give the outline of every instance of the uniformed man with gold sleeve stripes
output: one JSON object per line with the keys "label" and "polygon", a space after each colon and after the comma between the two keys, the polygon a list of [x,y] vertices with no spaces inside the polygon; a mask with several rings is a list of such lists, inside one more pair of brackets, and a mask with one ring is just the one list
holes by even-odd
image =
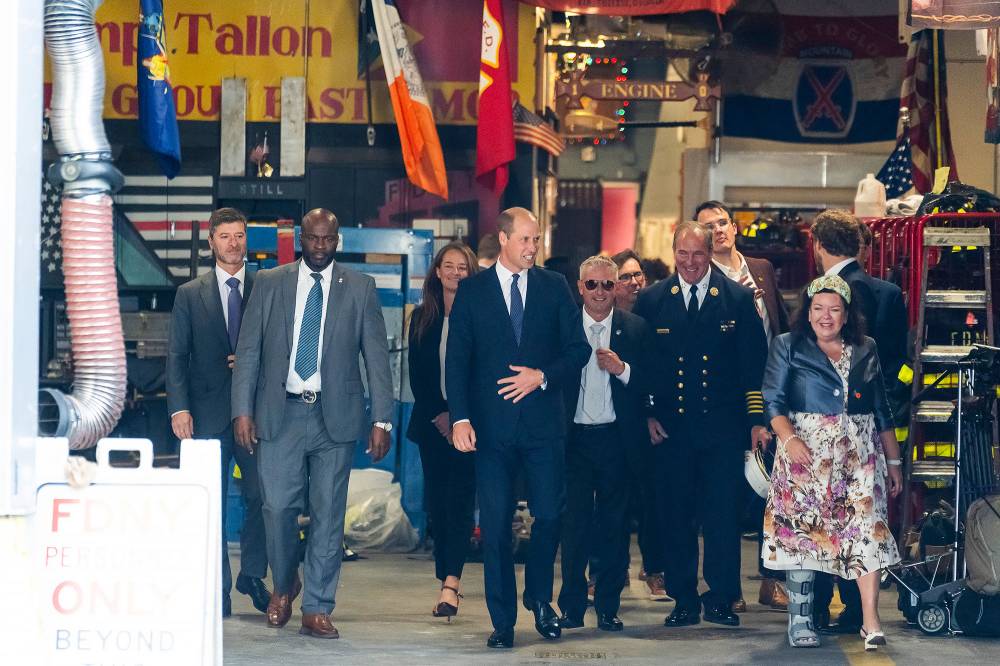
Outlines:
{"label": "uniformed man with gold sleeve stripes", "polygon": [[[693,222],[679,223],[673,239],[677,273],[640,294],[633,313],[644,318],[656,335],[648,354],[650,406],[648,425],[656,464],[662,473],[656,494],[664,541],[666,591],[677,603],[664,623],[668,628],[698,624],[703,611],[705,621],[738,627],[740,618],[732,612],[732,604],[740,595],[740,505],[743,494],[743,451],[769,440],[764,418],[761,385],[767,350],[764,330],[750,289],[733,282],[711,267],[712,234]],[[704,541],[703,576],[710,590],[698,597],[698,531],[700,526]]]}

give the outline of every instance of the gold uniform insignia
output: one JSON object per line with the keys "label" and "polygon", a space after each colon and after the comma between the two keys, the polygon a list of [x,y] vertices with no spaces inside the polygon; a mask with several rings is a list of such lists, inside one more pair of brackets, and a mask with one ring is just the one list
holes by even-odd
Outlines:
{"label": "gold uniform insignia", "polygon": [[679,287],[675,285],[671,289],[671,294],[677,295],[676,294],[680,291]]}
{"label": "gold uniform insignia", "polygon": [[714,296],[718,296],[719,292],[719,291],[716,287],[712,287],[709,291],[710,295]]}

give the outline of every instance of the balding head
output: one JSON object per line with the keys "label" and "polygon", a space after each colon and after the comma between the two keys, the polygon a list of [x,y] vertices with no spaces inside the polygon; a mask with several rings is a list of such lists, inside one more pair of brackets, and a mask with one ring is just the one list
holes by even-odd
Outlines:
{"label": "balding head", "polygon": [[339,223],[335,215],[329,210],[322,208],[317,208],[306,213],[302,220],[300,235],[300,240],[303,260],[310,269],[319,272],[331,263],[339,241]]}

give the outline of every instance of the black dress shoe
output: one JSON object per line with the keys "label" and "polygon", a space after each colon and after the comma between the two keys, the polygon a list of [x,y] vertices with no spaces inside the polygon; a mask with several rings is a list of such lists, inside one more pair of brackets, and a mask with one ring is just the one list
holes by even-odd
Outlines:
{"label": "black dress shoe", "polygon": [[862,618],[857,614],[849,610],[845,610],[839,616],[836,623],[829,625],[828,631],[837,634],[852,634],[859,633],[862,625]]}
{"label": "black dress shoe", "polygon": [[813,614],[813,621],[816,631],[826,634],[830,634],[834,633],[830,620],[830,615],[828,611],[815,610]]}
{"label": "black dress shoe", "polygon": [[533,602],[529,608],[535,617],[535,628],[542,637],[551,640],[560,638],[561,634],[559,619],[554,610],[549,603],[543,602]]}
{"label": "black dress shoe", "polygon": [[740,621],[739,616],[732,611],[732,603],[706,607],[704,611],[704,617],[705,621],[726,626],[740,626]]}
{"label": "black dress shoe", "polygon": [[664,627],[678,627],[696,625],[700,623],[700,616],[698,607],[687,608],[685,607],[676,607],[664,621]]}
{"label": "black dress shoe", "polygon": [[558,618],[558,622],[561,629],[572,629],[584,627],[583,615],[574,615],[564,614]]}
{"label": "black dress shoe", "polygon": [[253,605],[259,612],[266,613],[270,602],[271,594],[264,583],[262,579],[239,574],[237,578],[235,587],[237,591],[250,597]]}
{"label": "black dress shoe", "polygon": [[624,627],[623,623],[617,615],[613,614],[598,614],[598,629],[605,631],[609,631],[613,632],[622,631]]}
{"label": "black dress shoe", "polygon": [[229,594],[224,594],[222,600],[222,617],[225,618],[230,617],[232,613],[231,602],[231,598]]}
{"label": "black dress shoe", "polygon": [[514,644],[514,632],[512,628],[507,630],[496,630],[492,633],[487,642],[487,648],[512,648]]}

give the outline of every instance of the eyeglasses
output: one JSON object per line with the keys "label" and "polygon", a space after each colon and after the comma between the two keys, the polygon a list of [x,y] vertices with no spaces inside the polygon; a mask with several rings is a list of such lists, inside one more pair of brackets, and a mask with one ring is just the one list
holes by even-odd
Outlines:
{"label": "eyeglasses", "polygon": [[323,236],[311,234],[300,234],[300,240],[312,243],[318,243],[322,242],[329,245],[333,245],[337,242],[338,238],[336,235],[323,235]]}
{"label": "eyeglasses", "polygon": [[597,280],[587,280],[583,282],[587,291],[595,291],[599,285],[606,291],[611,291],[614,287],[614,281],[610,280],[599,281]]}
{"label": "eyeglasses", "polygon": [[621,282],[628,282],[634,279],[634,280],[641,281],[644,277],[644,273],[641,271],[637,271],[630,273],[624,273],[619,275],[618,280]]}
{"label": "eyeglasses", "polygon": [[732,223],[728,220],[721,220],[717,221],[701,224],[702,227],[712,232],[716,230],[721,230],[727,228]]}

